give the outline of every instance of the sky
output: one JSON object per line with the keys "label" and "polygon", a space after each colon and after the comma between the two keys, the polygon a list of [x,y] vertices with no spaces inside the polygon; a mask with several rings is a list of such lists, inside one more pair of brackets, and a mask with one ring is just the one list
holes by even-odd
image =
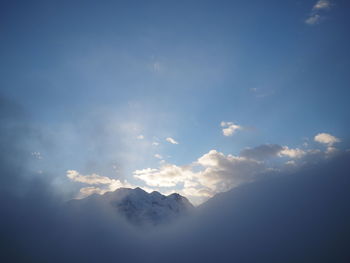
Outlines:
{"label": "sky", "polygon": [[[0,7],[0,262],[237,262],[349,262],[350,224],[350,176],[349,99],[350,67],[349,0],[184,1],[77,1],[32,1],[2,0]],[[196,206],[193,213],[168,224],[144,228],[132,225],[111,206],[85,199],[87,205],[73,206],[71,200],[116,190],[121,187],[140,187],[149,192],[156,191],[166,194],[177,192],[186,197]]]}
{"label": "sky", "polygon": [[141,187],[148,191],[156,190],[168,194],[175,191],[185,195],[195,204],[199,204],[218,193],[258,179],[269,170],[289,170],[319,158],[327,158],[349,148],[349,97],[350,69],[348,1],[337,0],[239,1],[98,1],[28,1],[2,1],[0,11],[0,95],[6,102],[15,104],[25,117],[31,137],[22,146],[28,159],[28,165],[34,174],[48,176],[54,189],[69,198],[81,198],[93,193],[103,193],[121,187]]}

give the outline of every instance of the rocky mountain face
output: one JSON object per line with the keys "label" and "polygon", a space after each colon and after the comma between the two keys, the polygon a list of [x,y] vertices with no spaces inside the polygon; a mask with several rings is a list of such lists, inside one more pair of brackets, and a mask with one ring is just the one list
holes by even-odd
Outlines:
{"label": "rocky mountain face", "polygon": [[110,206],[121,216],[127,219],[131,223],[135,225],[157,225],[171,222],[181,217],[189,214],[195,207],[188,201],[188,199],[176,193],[166,196],[156,191],[148,193],[140,188],[130,189],[132,188],[120,188],[113,192],[108,192],[103,195],[98,195],[96,194],[80,200],[73,200],[74,205],[88,205],[91,203]]}

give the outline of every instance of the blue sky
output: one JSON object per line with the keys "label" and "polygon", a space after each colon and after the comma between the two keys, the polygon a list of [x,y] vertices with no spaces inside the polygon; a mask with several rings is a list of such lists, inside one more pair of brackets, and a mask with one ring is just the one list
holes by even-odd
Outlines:
{"label": "blue sky", "polygon": [[[31,126],[38,131],[40,142],[30,142],[27,148],[33,159],[33,170],[55,175],[55,185],[70,194],[78,192],[85,178],[75,177],[77,184],[67,178],[67,171],[71,170],[80,176],[99,176],[121,181],[126,180],[130,186],[138,185],[166,192],[184,189],[186,181],[179,179],[188,172],[195,173],[198,159],[204,156],[221,157],[231,162],[229,155],[239,158],[242,150],[248,147],[275,144],[306,152],[317,149],[325,151],[331,147],[346,151],[349,145],[349,115],[350,51],[348,1],[305,0],[257,1],[98,1],[4,1],[0,10],[0,74],[1,95],[17,103],[26,113]],[[144,180],[135,178],[135,170],[155,169],[151,176],[167,177],[169,168],[177,170],[173,187],[161,179],[162,187],[153,186],[148,173],[142,173]],[[228,136],[224,136],[222,129],[238,124],[238,129]],[[314,139],[321,132],[334,137],[323,137],[323,143]],[[211,167],[204,157],[202,164],[205,170]],[[178,144],[168,143],[165,138],[173,138]],[[227,188],[214,188],[213,193]],[[226,126],[221,128],[221,122],[226,122]],[[229,182],[229,188],[237,184]]]}

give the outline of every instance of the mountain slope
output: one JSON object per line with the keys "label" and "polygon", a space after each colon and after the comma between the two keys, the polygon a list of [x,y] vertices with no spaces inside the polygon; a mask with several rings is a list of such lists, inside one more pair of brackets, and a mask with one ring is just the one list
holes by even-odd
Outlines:
{"label": "mountain slope", "polygon": [[[192,223],[175,230],[167,242],[162,241],[160,249],[164,254],[159,261],[174,262],[280,262],[286,263],[303,262],[350,262],[350,254],[348,246],[350,239],[350,211],[349,207],[350,197],[350,152],[342,156],[302,168],[290,174],[273,174],[265,180],[243,185],[225,193],[219,194],[197,208]],[[172,251],[176,245],[176,252]]]}

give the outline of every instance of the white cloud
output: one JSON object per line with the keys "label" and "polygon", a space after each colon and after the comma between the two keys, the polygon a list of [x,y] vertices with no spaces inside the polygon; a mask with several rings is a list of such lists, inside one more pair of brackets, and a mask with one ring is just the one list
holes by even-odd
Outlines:
{"label": "white cloud", "polygon": [[315,14],[310,16],[305,20],[305,23],[310,25],[314,25],[319,23],[321,19],[321,16],[319,14]]}
{"label": "white cloud", "polygon": [[152,145],[155,146],[159,146],[159,143],[157,142],[152,142]]}
{"label": "white cloud", "polygon": [[79,195],[77,196],[80,200],[80,198],[84,198],[90,195],[95,194],[99,194],[101,195],[109,191],[107,190],[109,189],[102,189],[98,187],[93,187],[93,186],[91,187],[85,187],[80,189],[79,191]]}
{"label": "white cloud", "polygon": [[277,154],[280,156],[286,156],[292,158],[299,158],[303,157],[306,153],[306,152],[298,148],[292,149],[286,146],[284,146],[282,150]]}
{"label": "white cloud", "polygon": [[164,164],[158,169],[154,169],[148,168],[134,171],[134,177],[144,181],[147,185],[151,186],[160,187],[171,187],[175,186],[180,182],[184,182],[186,179],[191,177],[191,171],[182,168],[182,167],[171,164]]}
{"label": "white cloud", "polygon": [[224,154],[215,150],[211,150],[206,154],[201,157],[197,160],[197,163],[204,167],[204,170],[200,172],[198,178],[200,183],[210,189],[216,192],[220,192],[225,191],[244,182],[248,182],[254,179],[256,175],[264,170],[264,166],[263,162],[239,156],[228,155],[224,155]]}
{"label": "white cloud", "polygon": [[69,179],[75,182],[78,182],[90,185],[99,185],[99,186],[103,185],[103,187],[94,187],[96,186],[85,187],[81,188],[79,194],[76,198],[83,198],[92,194],[103,194],[110,191],[114,191],[119,188],[124,187],[134,187],[126,181],[122,181],[117,179],[113,179],[105,176],[101,176],[97,174],[85,175],[80,174],[78,171],[74,170],[68,170],[66,174]]}
{"label": "white cloud", "polygon": [[313,10],[329,9],[331,6],[331,4],[329,0],[320,0],[314,5]]}
{"label": "white cloud", "polygon": [[340,139],[330,134],[326,133],[318,133],[314,138],[315,141],[320,143],[325,144],[329,146],[331,146],[336,143],[341,141],[340,140]]}
{"label": "white cloud", "polygon": [[238,125],[233,123],[234,122],[226,122],[222,121],[221,123],[221,127],[223,127],[222,132],[224,136],[231,136],[237,131],[242,129],[242,127]]}
{"label": "white cloud", "polygon": [[136,137],[138,140],[143,140],[144,139],[144,135],[141,134]]}
{"label": "white cloud", "polygon": [[311,25],[315,25],[320,23],[323,18],[323,15],[321,15],[322,12],[331,8],[332,6],[331,2],[328,0],[320,0],[316,2],[316,3],[313,7],[310,14],[306,20],[305,21],[306,24]]}
{"label": "white cloud", "polygon": [[[327,158],[332,154],[336,152],[336,149],[328,147],[327,151],[313,150],[304,150],[276,144],[267,144],[252,148],[246,148],[237,156],[229,154],[227,155],[216,150],[212,150],[198,158],[197,160],[187,165],[181,166],[163,162],[159,168],[149,168],[137,170],[133,173],[135,178],[141,180],[149,187],[163,188],[168,188],[167,192],[174,191],[179,192],[198,204],[217,193],[227,191],[241,184],[251,182],[264,177],[264,174],[270,171],[280,171],[283,169],[295,169],[306,163],[315,162],[323,158]],[[277,162],[264,162],[269,158],[278,158],[280,157],[287,157],[291,159],[283,163]]]}
{"label": "white cloud", "polygon": [[163,159],[163,157],[159,154],[155,154],[154,157],[159,159]]}
{"label": "white cloud", "polygon": [[167,136],[166,141],[172,144],[179,144],[176,140],[170,137],[168,137]]}
{"label": "white cloud", "polygon": [[110,184],[112,181],[113,180],[108,177],[101,176],[97,174],[85,175],[81,175],[78,171],[74,170],[68,170],[66,176],[73,181],[92,185],[101,184]]}
{"label": "white cloud", "polygon": [[212,150],[202,156],[195,162],[186,166],[179,166],[172,164],[165,164],[157,169],[148,168],[134,171],[134,177],[143,181],[149,186],[153,187],[170,188],[179,188],[178,192],[182,193],[190,198],[199,197],[205,199],[219,192],[226,191],[242,183],[254,180],[256,175],[264,170],[264,163],[243,157],[230,155],[225,155],[215,150]]}

